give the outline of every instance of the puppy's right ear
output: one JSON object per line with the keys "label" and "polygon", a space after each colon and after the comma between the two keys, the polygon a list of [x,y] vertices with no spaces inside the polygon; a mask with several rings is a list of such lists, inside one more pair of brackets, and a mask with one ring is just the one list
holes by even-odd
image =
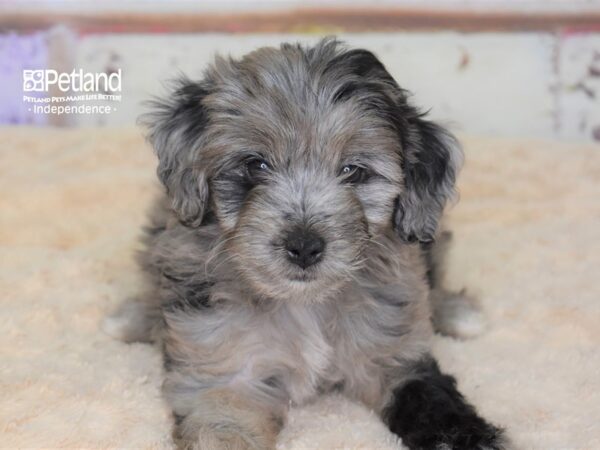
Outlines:
{"label": "puppy's right ear", "polygon": [[150,130],[147,137],[158,157],[157,175],[166,188],[173,209],[185,225],[195,227],[200,226],[208,204],[209,190],[205,172],[199,165],[198,159],[202,143],[202,137],[208,122],[208,113],[202,103],[208,92],[202,84],[182,78],[173,83],[173,88],[168,97],[150,102],[152,110],[141,117],[141,122]]}

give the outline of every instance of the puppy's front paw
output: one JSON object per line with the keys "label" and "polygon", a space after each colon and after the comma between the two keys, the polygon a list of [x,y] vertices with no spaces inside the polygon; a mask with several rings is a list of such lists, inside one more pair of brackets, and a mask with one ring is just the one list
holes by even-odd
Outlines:
{"label": "puppy's front paw", "polygon": [[461,395],[455,390],[452,381],[443,387],[432,385],[425,381],[419,380],[408,383],[401,393],[402,398],[397,401],[403,405],[391,429],[401,436],[404,443],[412,450],[501,450],[505,449],[502,430],[487,422],[477,414],[473,408],[465,402]]}
{"label": "puppy's front paw", "polygon": [[453,377],[441,373],[434,360],[430,359],[422,362],[414,368],[414,375],[421,378],[411,380],[395,391],[393,401],[384,413],[384,417],[388,423],[390,430],[400,436],[404,444],[412,450],[506,450],[507,446],[503,434],[503,430],[489,423],[479,416],[473,406],[468,403],[456,388],[456,382]]}
{"label": "puppy's front paw", "polygon": [[506,450],[504,438],[501,430],[485,422],[476,416],[470,417],[456,417],[448,417],[448,423],[438,423],[435,429],[430,429],[429,434],[418,437],[414,436],[408,447],[415,450]]}

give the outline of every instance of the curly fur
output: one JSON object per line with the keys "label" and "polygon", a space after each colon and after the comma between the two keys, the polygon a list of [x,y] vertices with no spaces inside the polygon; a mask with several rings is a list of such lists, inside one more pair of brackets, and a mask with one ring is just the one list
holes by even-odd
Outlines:
{"label": "curly fur", "polygon": [[[166,373],[164,391],[176,421],[175,435],[182,447],[209,449],[241,448],[272,449],[289,404],[303,404],[333,388],[377,411],[411,448],[465,448],[464,443],[478,443],[473,448],[501,448],[499,430],[481,420],[434,363],[425,371],[432,331],[426,258],[421,246],[432,245],[445,204],[453,198],[455,178],[463,157],[459,145],[447,131],[423,117],[373,54],[364,50],[349,50],[330,38],[311,48],[285,44],[278,48],[261,48],[239,60],[218,58],[199,82],[180,78],[168,98],[158,101],[144,120],[158,158],[158,175],[166,189],[151,216],[140,261],[148,277],[148,291],[138,299],[122,306],[111,331],[126,340],[156,341],[163,347]],[[298,226],[319,235],[326,244],[322,261],[304,269],[287,261],[285,236]],[[341,169],[349,165],[364,174],[359,183],[345,182]],[[249,161],[263,161],[266,168],[257,180],[250,172]],[[444,289],[437,287],[433,291],[444,297]]]}

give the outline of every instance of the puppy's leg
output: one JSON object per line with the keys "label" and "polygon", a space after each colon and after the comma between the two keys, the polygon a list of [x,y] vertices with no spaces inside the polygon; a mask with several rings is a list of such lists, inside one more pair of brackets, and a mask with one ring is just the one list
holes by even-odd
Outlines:
{"label": "puppy's leg", "polygon": [[157,327],[161,324],[161,316],[159,308],[149,302],[137,299],[131,299],[122,303],[116,311],[104,319],[101,325],[102,330],[107,334],[117,339],[127,342],[153,342]]}
{"label": "puppy's leg", "polygon": [[383,412],[383,416],[391,431],[400,436],[404,444],[412,450],[498,450],[506,448],[502,430],[484,420],[457,390],[455,378],[441,373],[435,360],[429,356],[416,363],[408,380],[395,389],[390,402]]}
{"label": "puppy's leg", "polygon": [[159,198],[150,211],[148,225],[144,227],[144,233],[142,241],[145,249],[137,255],[138,262],[146,278],[147,287],[142,294],[134,298],[125,300],[116,310],[105,319],[101,325],[102,330],[108,335],[126,342],[155,342],[158,332],[163,324],[163,318],[161,310],[161,285],[164,281],[162,262],[156,251],[157,244],[167,229],[172,228],[172,224],[177,223],[170,208],[168,199],[164,196]]}
{"label": "puppy's leg", "polygon": [[217,388],[201,389],[194,393],[176,388],[168,390],[167,397],[172,405],[176,423],[173,435],[178,448],[200,450],[271,450],[275,448],[276,439],[284,420],[284,407],[254,400],[240,392],[225,388]]}
{"label": "puppy's leg", "polygon": [[436,288],[431,291],[430,296],[430,300],[432,307],[432,322],[435,330],[444,335],[465,339],[476,337],[480,335],[485,330],[487,323],[484,315],[476,299],[468,294],[464,289],[459,292],[454,292]]}
{"label": "puppy's leg", "polygon": [[446,255],[453,235],[448,231],[443,231],[434,244],[428,244],[422,247],[427,265],[427,276],[431,291],[430,296],[432,311],[432,320],[435,330],[442,334],[459,338],[470,338],[478,336],[485,330],[486,320],[476,299],[468,294],[464,289],[458,292],[450,291],[444,288],[444,271]]}

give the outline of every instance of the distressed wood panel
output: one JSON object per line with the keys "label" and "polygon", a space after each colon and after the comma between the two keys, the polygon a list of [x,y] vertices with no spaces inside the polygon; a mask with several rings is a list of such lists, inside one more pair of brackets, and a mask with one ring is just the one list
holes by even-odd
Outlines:
{"label": "distressed wood panel", "polygon": [[[556,82],[553,70],[554,38],[545,33],[503,34],[488,33],[476,34],[440,33],[378,33],[374,34],[343,34],[339,36],[353,46],[366,47],[378,54],[400,84],[414,92],[417,104],[431,111],[433,117],[453,126],[456,130],[479,134],[541,136],[548,137],[554,134],[554,112],[555,102],[552,90]],[[317,40],[319,36],[263,34],[238,36],[215,34],[196,35],[96,35],[83,37],[79,46],[76,66],[92,71],[123,69],[123,102],[113,114],[101,117],[79,116],[80,124],[130,124],[143,110],[141,103],[151,95],[161,92],[161,81],[183,72],[191,76],[199,76],[207,63],[212,60],[215,53],[240,55],[262,45],[278,45],[281,41],[296,40],[309,43]]]}
{"label": "distressed wood panel", "polygon": [[587,2],[577,7],[554,10],[550,8],[544,9],[509,7],[474,8],[473,5],[437,7],[415,3],[411,5],[359,5],[351,7],[320,7],[314,4],[306,8],[284,7],[278,10],[261,10],[257,12],[217,10],[204,11],[194,10],[185,12],[169,10],[158,13],[150,7],[141,11],[122,9],[113,10],[82,8],[72,11],[67,9],[37,10],[21,10],[14,8],[0,14],[0,30],[22,30],[43,29],[59,24],[66,25],[82,33],[120,32],[125,33],[153,33],[160,32],[183,33],[215,32],[246,33],[261,32],[265,33],[310,31],[315,29],[340,30],[351,32],[418,30],[499,31],[553,31],[564,28],[585,30],[600,29],[600,7]]}
{"label": "distressed wood panel", "polygon": [[557,94],[558,123],[557,124],[559,136],[566,139],[588,139],[600,141],[600,34],[576,34],[571,33],[560,36],[560,50],[558,58],[558,70],[560,82]]}

